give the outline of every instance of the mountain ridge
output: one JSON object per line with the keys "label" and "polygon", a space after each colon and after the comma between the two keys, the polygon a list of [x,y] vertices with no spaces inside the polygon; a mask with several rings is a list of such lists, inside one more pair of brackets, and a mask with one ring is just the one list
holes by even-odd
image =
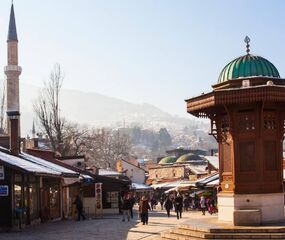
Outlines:
{"label": "mountain ridge", "polygon": [[[161,127],[173,126],[181,127],[189,125],[192,120],[170,114],[149,103],[132,103],[128,101],[94,92],[86,92],[79,90],[62,89],[61,94],[61,101],[60,103],[63,116],[68,120],[82,124],[86,124],[98,127],[121,127],[137,125],[145,127],[151,127],[155,129]],[[41,88],[23,83],[22,82],[20,87],[21,91],[20,98],[21,102],[22,126],[22,133],[29,133],[35,116],[33,112],[33,102],[36,101],[40,89]]]}

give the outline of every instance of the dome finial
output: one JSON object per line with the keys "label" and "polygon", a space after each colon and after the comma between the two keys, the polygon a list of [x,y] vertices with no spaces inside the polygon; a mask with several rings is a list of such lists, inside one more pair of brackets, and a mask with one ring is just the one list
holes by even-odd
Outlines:
{"label": "dome finial", "polygon": [[244,40],[244,41],[246,44],[246,49],[247,47],[246,51],[249,56],[250,48],[249,50],[250,45],[249,42],[250,44],[250,39],[247,35]]}

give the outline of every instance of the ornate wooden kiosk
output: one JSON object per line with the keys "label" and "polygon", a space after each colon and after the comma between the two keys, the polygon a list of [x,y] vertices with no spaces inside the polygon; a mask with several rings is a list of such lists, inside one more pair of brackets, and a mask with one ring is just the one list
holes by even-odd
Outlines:
{"label": "ornate wooden kiosk", "polygon": [[249,38],[246,36],[247,54],[234,60],[225,66],[221,73],[217,84],[213,85],[213,91],[187,100],[187,112],[197,117],[207,118],[211,119],[211,133],[216,139],[219,145],[220,183],[221,190],[218,195],[219,220],[228,221],[236,225],[247,225],[279,221],[283,220],[284,214],[283,171],[283,143],[285,116],[285,79],[280,78],[278,71],[272,63],[261,57],[249,54]]}

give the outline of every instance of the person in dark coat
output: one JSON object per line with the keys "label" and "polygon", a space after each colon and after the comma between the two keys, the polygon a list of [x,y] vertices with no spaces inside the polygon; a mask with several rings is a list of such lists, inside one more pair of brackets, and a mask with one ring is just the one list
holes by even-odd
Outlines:
{"label": "person in dark coat", "polygon": [[177,219],[182,218],[182,213],[183,203],[183,199],[180,193],[178,193],[174,200],[175,204],[175,210],[177,215]]}
{"label": "person in dark coat", "polygon": [[136,200],[134,196],[132,194],[130,197],[131,206],[130,209],[130,215],[133,220],[133,208],[136,202]]}
{"label": "person in dark coat", "polygon": [[74,202],[75,206],[76,205],[77,214],[78,218],[77,216],[77,221],[80,221],[81,218],[81,216],[84,221],[86,218],[83,213],[83,203],[79,194],[76,197],[75,201]]}
{"label": "person in dark coat", "polygon": [[151,209],[149,203],[148,204],[148,199],[144,196],[143,196],[139,204],[139,212],[141,216],[141,220],[143,224],[143,225],[148,224],[148,210],[150,210]]}
{"label": "person in dark coat", "polygon": [[123,223],[125,220],[125,215],[126,215],[129,222],[130,218],[130,210],[132,206],[132,204],[130,198],[130,194],[126,194],[123,198],[122,201],[123,220],[122,218]]}
{"label": "person in dark coat", "polygon": [[170,217],[170,211],[173,207],[173,205],[171,200],[169,196],[168,196],[165,201],[164,204],[164,208],[166,209],[168,217]]}

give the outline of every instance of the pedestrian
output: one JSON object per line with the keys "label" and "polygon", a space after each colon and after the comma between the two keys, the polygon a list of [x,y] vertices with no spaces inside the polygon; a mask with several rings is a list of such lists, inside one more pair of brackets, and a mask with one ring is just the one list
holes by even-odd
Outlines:
{"label": "pedestrian", "polygon": [[148,210],[150,210],[150,205],[149,207],[148,199],[144,196],[143,196],[139,204],[139,212],[141,216],[141,222],[142,222],[144,226],[145,224],[148,225]]}
{"label": "pedestrian", "polygon": [[86,218],[83,213],[83,203],[80,195],[79,193],[76,197],[75,201],[74,202],[75,206],[76,204],[77,216],[77,221],[80,221],[81,220],[81,216],[84,221]]}
{"label": "pedestrian", "polygon": [[127,220],[130,221],[130,215],[131,203],[130,196],[129,194],[125,194],[122,200],[122,205],[123,217],[122,221],[125,222],[125,216],[127,216]]}
{"label": "pedestrian", "polygon": [[18,225],[20,230],[22,229],[22,221],[23,209],[21,208],[19,203],[16,204],[15,212],[16,216],[16,220],[18,221]]}
{"label": "pedestrian", "polygon": [[161,196],[160,199],[161,210],[163,210],[164,198],[165,197]]}
{"label": "pedestrian", "polygon": [[203,215],[205,215],[206,207],[206,200],[204,196],[201,196],[200,201],[200,205],[202,212]]}
{"label": "pedestrian", "polygon": [[130,215],[133,220],[133,208],[136,202],[136,200],[134,196],[132,194],[130,197],[130,204],[131,202],[130,211]]}
{"label": "pedestrian", "polygon": [[183,199],[180,193],[178,191],[178,193],[174,200],[175,202],[175,208],[177,216],[177,219],[182,218],[182,213],[183,203]]}
{"label": "pedestrian", "polygon": [[183,201],[184,211],[188,211],[188,209],[190,205],[189,199],[188,196],[184,196]]}
{"label": "pedestrian", "polygon": [[171,200],[169,196],[168,195],[164,203],[164,208],[166,209],[168,217],[170,217],[170,211],[173,207],[173,205]]}
{"label": "pedestrian", "polygon": [[215,213],[215,202],[213,197],[211,197],[208,201],[208,210],[211,215],[214,213]]}
{"label": "pedestrian", "polygon": [[157,205],[157,201],[155,197],[153,196],[151,199],[150,204],[151,202],[151,210],[153,211],[155,208],[156,203]]}

